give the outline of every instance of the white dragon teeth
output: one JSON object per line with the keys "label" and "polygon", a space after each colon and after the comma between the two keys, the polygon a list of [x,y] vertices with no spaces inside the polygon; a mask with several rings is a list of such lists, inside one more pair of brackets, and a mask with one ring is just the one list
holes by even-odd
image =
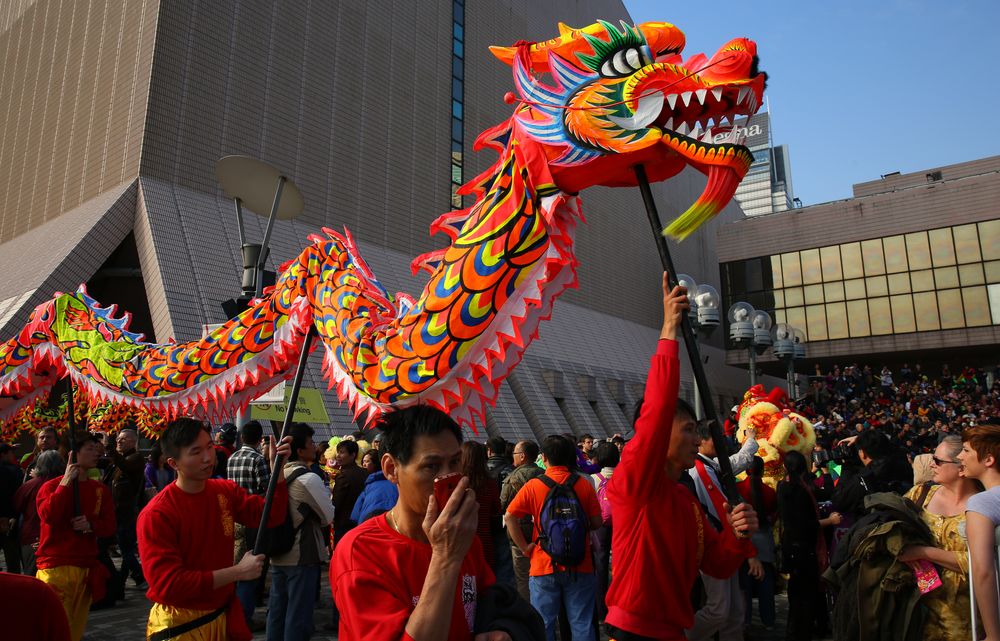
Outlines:
{"label": "white dragon teeth", "polygon": [[666,97],[667,102],[671,110],[674,110],[678,97],[676,94],[671,94]]}
{"label": "white dragon teeth", "polygon": [[673,130],[673,118],[669,118],[665,124],[664,126],[666,129]]}
{"label": "white dragon teeth", "polygon": [[722,100],[723,90],[720,88],[715,88],[711,90],[714,97],[717,102],[721,102]]}
{"label": "white dragon teeth", "polygon": [[748,87],[741,87],[739,90],[736,102],[737,106],[743,102],[750,90]]}
{"label": "white dragon teeth", "polygon": [[699,103],[703,104],[705,103],[705,99],[707,95],[707,89],[700,89],[695,92],[697,98]]}
{"label": "white dragon teeth", "polygon": [[681,123],[675,130],[675,132],[681,135],[687,135],[689,131],[687,123]]}
{"label": "white dragon teeth", "polygon": [[689,106],[692,95],[692,92],[688,91],[681,94],[681,99],[684,105],[685,106]]}

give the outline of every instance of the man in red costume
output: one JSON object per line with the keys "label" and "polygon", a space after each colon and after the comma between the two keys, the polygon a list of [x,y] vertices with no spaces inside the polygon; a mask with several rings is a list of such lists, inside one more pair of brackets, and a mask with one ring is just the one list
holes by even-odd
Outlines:
{"label": "man in red costume", "polygon": [[669,288],[666,273],[662,283],[664,318],[657,350],[652,360],[643,401],[634,429],[635,435],[626,448],[606,491],[616,518],[611,546],[615,567],[628,569],[615,572],[606,600],[608,608],[607,620],[614,641],[684,641],[684,630],[692,626],[694,613],[690,597],[699,569],[712,576],[729,577],[756,551],[748,539],[738,538],[734,531],[749,535],[757,529],[757,517],[751,506],[743,503],[727,515],[733,527],[719,533],[712,527],[694,496],[678,480],[683,472],[693,466],[699,447],[694,410],[678,397],[679,368],[676,332],[688,307],[685,288]]}
{"label": "man in red costume", "polygon": [[97,465],[99,439],[89,435],[77,443],[70,456],[64,475],[50,480],[41,486],[37,495],[37,509],[40,520],[39,546],[36,553],[38,571],[37,577],[52,588],[62,603],[69,621],[72,640],[79,641],[83,635],[91,602],[103,599],[108,571],[98,560],[97,538],[112,536],[115,531],[114,506],[109,489],[100,482],[88,478],[87,473]]}
{"label": "man in red costume", "polygon": [[[147,635],[150,640],[248,641],[252,638],[234,591],[234,582],[255,580],[261,573],[265,556],[247,552],[237,565],[231,565],[235,523],[257,528],[262,514],[265,498],[251,495],[231,481],[212,478],[217,458],[207,426],[192,418],[180,418],[171,422],[159,439],[168,464],[177,472],[177,480],[159,493],[140,514],[138,525],[139,550],[149,588],[146,596],[153,602],[147,626]],[[283,470],[278,467],[279,481],[274,495],[268,527],[279,525],[285,517],[288,497]],[[285,437],[277,448],[277,455],[287,458],[290,453],[290,437]]]}

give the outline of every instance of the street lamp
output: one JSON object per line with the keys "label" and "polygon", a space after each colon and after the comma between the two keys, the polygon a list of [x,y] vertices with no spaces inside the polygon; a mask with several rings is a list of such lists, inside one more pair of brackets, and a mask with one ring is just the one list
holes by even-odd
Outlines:
{"label": "street lamp", "polygon": [[779,323],[772,328],[773,347],[775,355],[779,360],[786,362],[787,368],[787,388],[789,396],[793,399],[797,397],[797,389],[794,362],[805,358],[805,336],[802,331],[785,323]]}
{"label": "street lamp", "polygon": [[771,332],[772,320],[769,314],[762,310],[756,310],[747,302],[738,302],[731,306],[728,316],[730,323],[730,337],[739,349],[748,349],[749,359],[750,387],[756,385],[756,356],[765,352],[772,343]]}
{"label": "street lamp", "polygon": [[[713,286],[706,284],[698,284],[692,276],[685,274],[677,274],[678,285],[686,288],[689,305],[689,321],[697,334],[706,337],[711,335],[720,323],[719,307],[721,302],[721,297]],[[702,406],[699,388],[695,380],[694,389],[694,405],[697,419],[702,420]]]}

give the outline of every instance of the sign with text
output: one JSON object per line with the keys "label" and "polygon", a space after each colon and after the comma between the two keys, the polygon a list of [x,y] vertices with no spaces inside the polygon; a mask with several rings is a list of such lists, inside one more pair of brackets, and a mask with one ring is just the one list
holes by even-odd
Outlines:
{"label": "sign with text", "polygon": [[[320,390],[302,387],[300,390],[292,420],[298,422],[329,425],[330,421]],[[283,421],[287,408],[287,404],[291,390],[291,386],[285,386],[284,403],[256,403],[252,405],[250,414],[252,419],[261,420]]]}

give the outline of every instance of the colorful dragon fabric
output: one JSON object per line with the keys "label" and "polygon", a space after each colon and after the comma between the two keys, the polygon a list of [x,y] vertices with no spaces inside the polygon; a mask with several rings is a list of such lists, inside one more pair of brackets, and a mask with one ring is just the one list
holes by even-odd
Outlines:
{"label": "colorful dragon fabric", "polygon": [[500,155],[495,164],[459,191],[475,200],[470,207],[441,215],[430,227],[451,239],[448,247],[417,257],[412,267],[430,274],[420,296],[390,295],[370,272],[349,232],[325,231],[284,267],[275,286],[244,312],[202,339],[178,344],[150,344],[128,329],[128,319],[101,307],[82,290],[41,304],[21,332],[0,347],[0,421],[43,396],[57,380],[68,375],[96,403],[125,404],[167,418],[185,413],[218,421],[291,374],[312,326],[324,350],[323,373],[357,415],[366,411],[370,420],[390,408],[422,403],[436,406],[472,428],[551,311],[554,298],[575,284],[574,230],[581,213],[577,193],[590,185],[635,186],[634,166],[643,164],[650,181],[664,181],[690,166],[708,175],[706,189],[689,210],[665,231],[681,238],[726,206],[753,159],[732,128],[733,119],[754,114],[761,103],[766,75],[757,71],[756,44],[743,38],[731,41],[710,59],[700,54],[683,61],[684,34],[670,23],[615,26],[603,21],[579,30],[560,25],[559,38],[492,50],[512,68],[516,93],[507,96],[515,106],[511,118],[479,135],[474,149],[492,148]]}
{"label": "colorful dragon fabric", "polygon": [[757,454],[764,462],[763,480],[773,488],[785,477],[784,458],[789,451],[798,451],[809,460],[817,438],[811,421],[795,412],[785,393],[776,387],[768,393],[762,385],[756,385],[747,391],[738,409],[739,426],[735,434],[740,443],[746,442],[748,429],[754,428],[759,448]]}

